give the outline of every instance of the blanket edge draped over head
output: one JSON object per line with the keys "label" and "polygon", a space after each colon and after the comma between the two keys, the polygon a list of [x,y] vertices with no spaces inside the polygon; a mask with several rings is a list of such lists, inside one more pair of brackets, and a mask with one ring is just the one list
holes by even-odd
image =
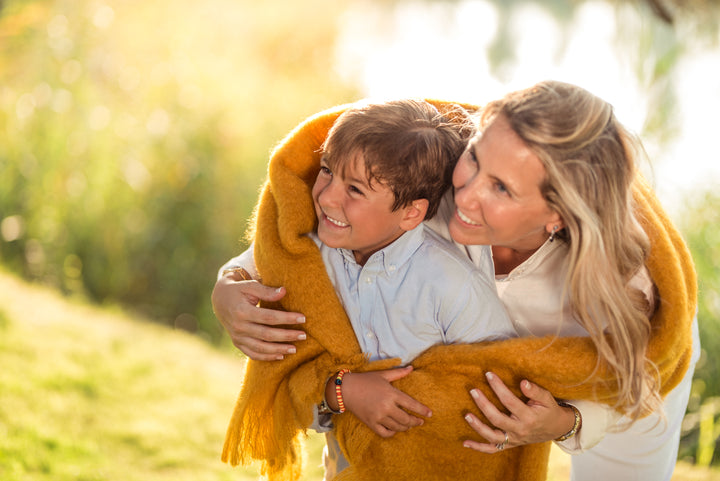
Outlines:
{"label": "blanket edge draped over head", "polygon": [[[350,105],[342,105],[319,113],[302,122],[272,151],[267,179],[256,212],[254,257],[264,285],[286,287],[287,294],[280,302],[266,306],[305,314],[307,340],[297,344],[297,353],[278,361],[247,361],[242,387],[226,434],[221,460],[234,465],[261,461],[261,472],[272,480],[299,480],[302,462],[300,436],[312,423],[314,406],[322,400],[326,379],[343,367],[356,371],[388,368],[397,364],[397,360],[369,362],[360,349],[351,326],[330,282],[317,246],[305,234],[315,229],[316,218],[310,191],[319,168],[320,147],[334,121]],[[413,361],[414,372],[394,385],[432,408],[434,415],[422,426],[385,440],[375,435],[350,412],[333,418],[337,437],[351,467],[337,477],[342,480],[385,479],[418,479],[417,465],[427,461],[427,452],[446,454],[447,462],[434,462],[441,476],[477,476],[478,469],[487,474],[479,479],[528,480],[545,479],[550,443],[522,447],[487,456],[462,447],[462,438],[475,436],[461,415],[470,410],[483,419],[466,392],[476,386],[497,403],[483,376],[490,368],[512,387],[526,378],[549,390],[559,399],[595,399],[612,405],[615,399],[613,376],[604,369],[597,370],[597,354],[589,338],[515,338],[501,342],[433,347]],[[697,287],[695,272],[687,246],[668,218],[649,186],[639,178],[633,187],[639,218],[651,240],[651,252],[647,264],[660,296],[660,305],[652,320],[653,334],[647,353],[657,367],[664,395],[679,383],[688,367],[692,349],[691,324],[696,309]],[[459,107],[475,111],[473,105],[429,100],[444,113]]]}

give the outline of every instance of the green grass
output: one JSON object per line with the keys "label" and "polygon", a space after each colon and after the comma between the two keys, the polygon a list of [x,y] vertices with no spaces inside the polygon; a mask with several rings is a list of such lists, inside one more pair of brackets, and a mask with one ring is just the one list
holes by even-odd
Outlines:
{"label": "green grass", "polygon": [[[224,432],[238,389],[242,358],[235,354],[219,350],[186,333],[131,319],[124,315],[68,301],[45,289],[27,285],[5,274],[0,274],[0,414],[0,479],[7,481],[34,480],[71,481],[120,480],[126,481],[183,480],[240,480],[256,478],[255,470],[232,468],[219,461]],[[320,442],[315,441],[316,460],[319,456]],[[307,471],[318,479],[321,470]]]}
{"label": "green grass", "polygon": [[[224,433],[236,397],[243,360],[237,354],[210,346],[193,335],[134,319],[116,311],[95,308],[63,298],[49,290],[27,284],[0,271],[0,454],[0,478],[4,481],[159,481],[164,480],[183,481],[244,480],[257,479],[256,469],[230,468],[219,460]],[[319,480],[323,476],[319,465],[322,437],[310,436],[305,480]],[[720,480],[720,472],[697,469],[679,462],[674,481]],[[554,450],[551,465],[551,481],[567,479],[568,457]]]}

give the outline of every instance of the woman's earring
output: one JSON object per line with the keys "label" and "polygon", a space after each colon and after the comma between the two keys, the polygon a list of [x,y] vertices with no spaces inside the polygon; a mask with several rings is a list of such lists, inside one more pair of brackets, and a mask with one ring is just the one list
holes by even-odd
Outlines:
{"label": "woman's earring", "polygon": [[553,242],[555,238],[555,235],[559,229],[559,227],[558,225],[554,225],[551,233],[549,237],[549,242]]}

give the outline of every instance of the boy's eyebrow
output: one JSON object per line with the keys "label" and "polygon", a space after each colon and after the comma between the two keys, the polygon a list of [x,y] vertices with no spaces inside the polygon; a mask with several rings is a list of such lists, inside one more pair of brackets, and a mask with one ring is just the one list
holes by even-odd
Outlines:
{"label": "boy's eyebrow", "polygon": [[364,185],[369,186],[369,181],[370,180],[365,177],[360,178],[358,177],[352,176],[348,176],[347,175],[346,180],[354,183],[359,183]]}

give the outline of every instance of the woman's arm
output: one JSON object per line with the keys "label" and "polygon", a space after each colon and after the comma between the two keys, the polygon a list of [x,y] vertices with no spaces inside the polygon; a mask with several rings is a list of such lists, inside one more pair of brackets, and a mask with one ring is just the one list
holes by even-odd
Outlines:
{"label": "woman's arm", "polygon": [[254,279],[258,277],[252,259],[252,245],[246,252],[231,260],[222,267],[212,293],[212,305],[216,316],[230,336],[234,345],[253,360],[281,360],[286,355],[296,353],[295,346],[288,343],[304,340],[306,335],[303,331],[272,327],[282,325],[295,325],[304,323],[305,319],[302,314],[262,308],[257,307],[260,301],[276,302],[283,298],[286,293],[284,287],[274,288],[266,286],[255,280],[246,279],[247,275],[240,271],[231,269],[241,267]]}

